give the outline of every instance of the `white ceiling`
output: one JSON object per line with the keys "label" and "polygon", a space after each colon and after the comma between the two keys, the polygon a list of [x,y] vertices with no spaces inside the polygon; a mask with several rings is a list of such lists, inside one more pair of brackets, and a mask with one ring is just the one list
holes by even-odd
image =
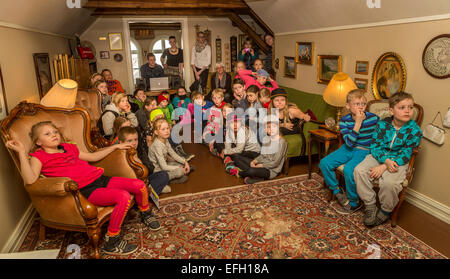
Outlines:
{"label": "white ceiling", "polygon": [[[291,32],[329,27],[353,25],[419,17],[450,14],[450,0],[380,0],[381,8],[368,9],[366,0],[245,0],[248,4],[275,33]],[[0,0],[0,22],[13,24],[37,30],[69,36],[80,34],[94,22],[95,18],[90,16],[92,12],[86,9],[68,8],[65,0]],[[88,0],[80,0],[82,5]]]}
{"label": "white ceiling", "polygon": [[450,14],[450,0],[379,0],[381,4],[381,8],[368,8],[367,4],[367,0],[246,0],[247,3],[272,30],[275,34],[279,33],[299,31],[330,27],[356,25],[411,18],[424,17],[446,14]]}
{"label": "white ceiling", "polygon": [[[96,19],[90,16],[91,10],[73,8],[73,9],[68,8],[66,4],[66,0],[0,0],[0,22],[9,23],[36,30],[69,36],[72,36],[76,33],[80,34]],[[81,7],[86,0],[81,0]]]}

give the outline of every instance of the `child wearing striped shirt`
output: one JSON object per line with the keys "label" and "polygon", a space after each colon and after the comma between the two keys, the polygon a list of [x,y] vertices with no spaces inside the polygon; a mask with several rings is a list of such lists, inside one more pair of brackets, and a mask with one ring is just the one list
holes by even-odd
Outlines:
{"label": "child wearing striped shirt", "polygon": [[[338,211],[343,214],[350,214],[360,209],[362,205],[359,200],[356,190],[356,184],[354,178],[354,169],[370,153],[370,149],[373,141],[373,136],[379,117],[372,113],[365,111],[367,103],[363,90],[357,89],[348,92],[346,107],[351,112],[343,117],[339,122],[340,130],[344,143],[339,149],[325,157],[320,161],[319,166],[323,174],[325,182],[330,188],[342,207]],[[339,187],[339,183],[335,174],[335,169],[344,163],[345,165],[343,172],[346,188],[346,196]]]}

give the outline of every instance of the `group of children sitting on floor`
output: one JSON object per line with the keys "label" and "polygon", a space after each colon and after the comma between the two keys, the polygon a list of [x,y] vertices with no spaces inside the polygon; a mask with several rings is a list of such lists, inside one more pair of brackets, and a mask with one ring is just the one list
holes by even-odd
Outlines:
{"label": "group of children sitting on floor", "polygon": [[[211,101],[205,100],[205,96],[198,92],[193,92],[189,98],[185,88],[180,87],[171,103],[168,92],[162,92],[157,99],[149,97],[140,89],[135,91],[137,109],[130,119],[130,105],[121,92],[117,93],[104,103],[105,109],[114,101],[119,108],[123,99],[124,114],[120,114],[114,119],[112,145],[94,153],[81,152],[74,144],[65,143],[57,127],[52,122],[41,122],[34,125],[30,134],[33,145],[30,155],[21,142],[12,139],[5,144],[19,154],[21,165],[21,174],[26,184],[33,184],[41,173],[46,176],[67,176],[78,183],[80,191],[89,201],[98,206],[115,205],[102,249],[107,254],[127,255],[137,250],[137,245],[129,243],[120,236],[120,228],[129,208],[132,194],[141,213],[143,223],[151,230],[160,230],[160,224],[152,213],[148,199],[149,195],[145,183],[141,180],[104,176],[102,170],[86,163],[98,161],[117,149],[135,148],[141,161],[149,170],[148,182],[157,194],[171,192],[170,184],[186,182],[194,167],[188,163],[195,156],[185,153],[178,139],[174,140],[171,132],[174,127],[194,124],[194,132],[209,149],[212,154],[221,158],[228,173],[243,178],[246,184],[274,178],[281,172],[287,147],[283,134],[293,132],[296,121],[302,120],[309,121],[310,117],[299,110],[295,105],[287,103],[287,94],[269,76],[265,70],[254,72],[242,69],[233,83],[234,101],[225,104],[223,89],[215,89],[211,94]],[[332,191],[341,206],[339,212],[346,214],[352,213],[361,208],[360,198],[365,206],[364,225],[371,226],[382,224],[396,206],[412,150],[419,145],[422,135],[421,130],[412,118],[414,101],[410,94],[402,92],[394,94],[389,101],[391,118],[382,120],[377,116],[365,110],[367,102],[363,92],[357,89],[348,93],[346,106],[351,112],[340,120],[341,131],[345,144],[320,161],[319,166],[324,176],[325,182]],[[334,170],[344,163],[345,193],[335,177]],[[375,179],[379,179],[381,210],[376,207],[376,195],[370,182]],[[100,80],[93,86],[106,93],[104,81]],[[198,133],[197,126],[204,128]]]}

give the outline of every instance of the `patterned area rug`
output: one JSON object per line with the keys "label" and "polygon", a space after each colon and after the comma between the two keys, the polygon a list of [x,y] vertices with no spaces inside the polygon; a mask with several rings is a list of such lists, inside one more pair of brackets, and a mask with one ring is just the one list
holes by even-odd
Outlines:
{"label": "patterned area rug", "polygon": [[[134,253],[123,258],[170,258],[174,259],[211,258],[247,259],[252,258],[308,258],[343,259],[366,258],[401,259],[446,258],[404,230],[400,227],[392,228],[389,222],[368,230],[362,223],[363,211],[347,216],[341,215],[335,210],[339,205],[334,202],[330,204],[326,200],[327,191],[323,187],[323,178],[314,173],[312,179],[307,179],[307,175],[303,175],[251,185],[238,186],[201,193],[174,197],[161,200],[161,209],[155,212],[163,226],[159,232],[151,232],[141,222],[136,211],[131,209],[124,223],[122,233],[128,241],[139,244],[139,249]],[[38,221],[36,220],[21,247],[19,251],[28,251],[44,249],[60,249],[59,258],[67,258],[66,249],[71,244],[77,244],[81,249],[81,258],[87,258],[87,237],[84,233],[69,232],[47,229],[47,240],[38,241]],[[113,256],[104,255],[104,258],[121,258]]]}

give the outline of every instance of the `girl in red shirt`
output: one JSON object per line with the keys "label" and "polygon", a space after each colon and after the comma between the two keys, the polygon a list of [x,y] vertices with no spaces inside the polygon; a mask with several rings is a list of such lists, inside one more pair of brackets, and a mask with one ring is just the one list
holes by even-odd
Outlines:
{"label": "girl in red shirt", "polygon": [[31,184],[37,181],[40,174],[50,177],[68,177],[78,183],[80,192],[92,203],[97,206],[114,206],[104,244],[102,248],[103,252],[110,254],[127,255],[137,250],[138,245],[130,244],[120,237],[120,229],[123,221],[129,209],[132,199],[133,194],[141,213],[142,220],[151,230],[158,230],[161,226],[151,212],[148,200],[148,192],[145,184],[142,180],[119,177],[109,177],[103,175],[104,169],[87,164],[101,160],[116,149],[127,149],[131,147],[130,143],[117,144],[93,153],[80,151],[75,144],[65,143],[57,127],[50,120],[33,125],[30,133],[33,146],[29,158],[23,144],[16,140],[11,140],[6,143],[6,147],[15,151],[19,154],[21,173],[25,184]]}

